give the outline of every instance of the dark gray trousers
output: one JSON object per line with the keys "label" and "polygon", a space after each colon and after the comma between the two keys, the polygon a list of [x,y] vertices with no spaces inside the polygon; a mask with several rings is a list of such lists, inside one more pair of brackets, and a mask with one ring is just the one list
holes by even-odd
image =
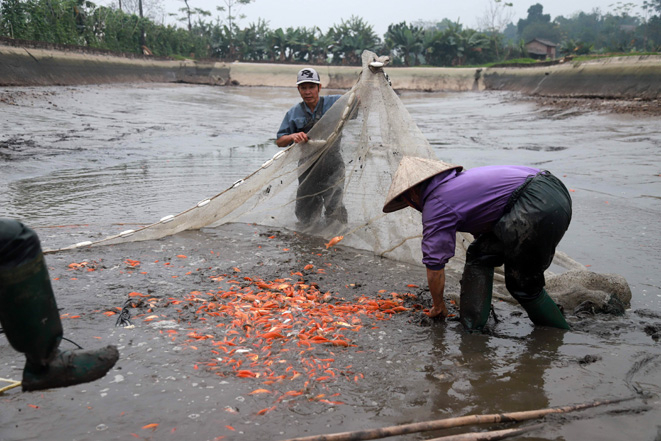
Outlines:
{"label": "dark gray trousers", "polygon": [[469,246],[466,257],[467,265],[477,265],[493,267],[504,265],[506,286],[511,295],[518,300],[532,300],[538,297],[545,285],[544,272],[551,264],[558,244],[569,226],[572,215],[572,203],[569,193],[563,183],[549,172],[543,171],[528,180],[514,192],[507,206],[504,214],[495,225],[491,232],[481,235]]}

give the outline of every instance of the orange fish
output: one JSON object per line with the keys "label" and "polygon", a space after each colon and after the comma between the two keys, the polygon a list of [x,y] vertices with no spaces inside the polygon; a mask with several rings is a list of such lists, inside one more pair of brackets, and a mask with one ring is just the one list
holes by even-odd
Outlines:
{"label": "orange fish", "polygon": [[276,331],[271,331],[273,332],[269,332],[259,335],[260,338],[271,339],[280,338],[284,338],[284,336],[278,332]]}
{"label": "orange fish", "polygon": [[257,389],[253,391],[249,394],[252,395],[266,393],[272,393],[271,391],[264,389]]}
{"label": "orange fish", "polygon": [[344,402],[336,401],[332,401],[324,399],[320,399],[319,402],[331,405],[340,405],[345,404]]}
{"label": "orange fish", "polygon": [[343,340],[338,339],[336,340],[331,340],[327,342],[331,344],[334,346],[339,346],[348,347],[349,345],[349,343]]}
{"label": "orange fish", "polygon": [[142,294],[137,292],[132,292],[127,295],[130,297],[149,297],[149,295]]}
{"label": "orange fish", "polygon": [[343,238],[345,236],[337,236],[333,238],[329,241],[329,242],[325,244],[327,249],[335,245],[340,242]]}
{"label": "orange fish", "polygon": [[263,409],[256,413],[259,415],[263,415],[271,411],[277,407],[275,406],[271,406],[273,407]]}
{"label": "orange fish", "polygon": [[301,391],[297,391],[291,390],[293,391],[288,391],[284,393],[284,395],[289,396],[299,396],[303,394],[303,392]]}

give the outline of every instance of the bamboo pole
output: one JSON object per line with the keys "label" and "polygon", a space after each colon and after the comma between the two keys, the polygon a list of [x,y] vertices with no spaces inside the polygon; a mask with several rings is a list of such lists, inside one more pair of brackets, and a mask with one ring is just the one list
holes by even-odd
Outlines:
{"label": "bamboo pole", "polygon": [[1,394],[16,387],[21,386],[22,383],[19,381],[17,381],[9,379],[0,378],[0,382],[5,382],[10,383],[10,385],[0,388],[0,394]]}
{"label": "bamboo pole", "polygon": [[618,403],[634,399],[635,397],[586,403],[576,405],[499,414],[473,415],[421,422],[381,428],[339,433],[335,434],[319,435],[289,439],[285,441],[357,441],[377,439],[406,434],[451,428],[477,424],[511,422],[519,422],[543,417],[550,414],[564,413],[582,410],[599,406]]}
{"label": "bamboo pole", "polygon": [[538,424],[536,425],[520,428],[499,430],[483,432],[473,432],[447,436],[432,439],[427,441],[492,441],[501,440],[539,429],[544,425],[542,424]]}

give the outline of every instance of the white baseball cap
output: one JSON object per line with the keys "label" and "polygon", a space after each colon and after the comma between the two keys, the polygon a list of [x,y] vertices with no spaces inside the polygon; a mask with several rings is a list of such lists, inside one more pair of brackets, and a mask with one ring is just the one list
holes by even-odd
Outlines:
{"label": "white baseball cap", "polygon": [[297,79],[297,85],[304,83],[308,83],[321,84],[319,75],[315,69],[311,68],[303,68],[298,72]]}

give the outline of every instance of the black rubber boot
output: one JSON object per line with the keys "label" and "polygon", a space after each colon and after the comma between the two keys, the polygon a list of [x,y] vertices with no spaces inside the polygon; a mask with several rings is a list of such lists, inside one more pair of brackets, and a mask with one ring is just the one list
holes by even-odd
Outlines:
{"label": "black rubber boot", "polygon": [[61,351],[57,350],[62,337],[62,327],[43,254],[39,250],[36,257],[13,267],[6,265],[0,269],[0,323],[12,347],[26,356],[26,363],[23,373],[22,390],[35,390],[66,386],[93,381],[105,375],[118,359],[118,350],[113,346],[91,351]]}
{"label": "black rubber boot", "polygon": [[466,264],[464,270],[461,281],[460,302],[460,321],[468,331],[479,331],[483,329],[487,322],[490,313],[493,288],[493,283],[494,271],[493,267],[471,264]]}
{"label": "black rubber boot", "polygon": [[532,300],[525,300],[517,299],[521,305],[526,311],[531,321],[536,325],[553,327],[563,329],[570,329],[569,325],[566,321],[559,308],[543,288],[538,297]]}
{"label": "black rubber boot", "polygon": [[68,386],[93,381],[102,377],[113,367],[119,357],[118,350],[113,346],[106,347],[94,350],[55,351],[53,359],[45,366],[36,366],[27,361],[23,374],[22,387],[24,391],[38,390]]}

